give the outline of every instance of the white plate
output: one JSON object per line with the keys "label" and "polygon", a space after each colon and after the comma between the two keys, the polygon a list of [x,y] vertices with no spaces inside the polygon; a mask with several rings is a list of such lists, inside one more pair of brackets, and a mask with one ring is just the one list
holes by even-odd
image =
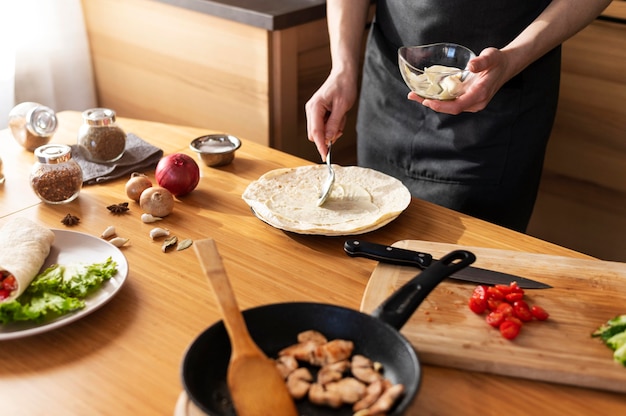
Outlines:
{"label": "white plate", "polygon": [[53,264],[59,264],[82,263],[87,264],[104,262],[110,256],[117,264],[117,273],[110,279],[104,282],[100,288],[85,299],[85,307],[76,311],[42,323],[21,322],[4,325],[0,325],[0,341],[4,340],[21,338],[49,331],[64,326],[85,316],[106,304],[121,288],[127,277],[129,269],[126,258],[118,248],[106,241],[88,234],[70,231],[54,229],[55,239],[49,255],[41,269],[42,270]]}

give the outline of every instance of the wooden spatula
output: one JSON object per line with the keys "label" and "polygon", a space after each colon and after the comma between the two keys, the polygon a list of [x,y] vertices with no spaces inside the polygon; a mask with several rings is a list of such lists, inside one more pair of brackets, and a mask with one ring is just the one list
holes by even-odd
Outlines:
{"label": "wooden spatula", "polygon": [[294,415],[298,414],[294,403],[286,388],[285,382],[279,373],[273,361],[267,357],[251,338],[242,315],[236,302],[234,294],[215,243],[214,239],[205,239],[194,242],[194,249],[199,260],[201,267],[208,278],[220,306],[225,326],[229,335],[231,346],[231,356],[227,373],[227,382],[235,410],[239,416]]}

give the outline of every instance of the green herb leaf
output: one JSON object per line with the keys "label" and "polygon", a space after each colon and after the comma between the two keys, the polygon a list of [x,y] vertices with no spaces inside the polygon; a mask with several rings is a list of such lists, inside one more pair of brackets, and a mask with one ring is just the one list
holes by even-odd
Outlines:
{"label": "green herb leaf", "polygon": [[172,247],[176,245],[178,240],[176,236],[172,236],[164,240],[164,241],[161,248],[163,252],[166,252],[168,248]]}
{"label": "green herb leaf", "polygon": [[181,251],[188,248],[192,245],[193,241],[190,239],[184,239],[178,243],[177,250],[177,251]]}

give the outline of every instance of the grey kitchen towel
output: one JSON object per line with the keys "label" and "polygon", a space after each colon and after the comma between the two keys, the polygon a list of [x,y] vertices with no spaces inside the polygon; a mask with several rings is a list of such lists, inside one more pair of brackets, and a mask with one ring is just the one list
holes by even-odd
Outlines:
{"label": "grey kitchen towel", "polygon": [[127,133],[125,151],[122,157],[115,162],[105,163],[100,163],[92,162],[86,159],[83,149],[78,145],[72,145],[72,156],[81,167],[83,174],[83,183],[87,185],[102,183],[110,180],[129,175],[133,172],[138,171],[142,171],[156,166],[156,165],[163,155],[163,150],[148,143],[139,137],[132,133]]}

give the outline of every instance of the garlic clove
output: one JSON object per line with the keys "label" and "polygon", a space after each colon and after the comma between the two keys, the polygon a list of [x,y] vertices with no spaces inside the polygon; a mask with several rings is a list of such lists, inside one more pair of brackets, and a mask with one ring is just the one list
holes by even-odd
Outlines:
{"label": "garlic clove", "polygon": [[109,226],[102,232],[101,236],[102,238],[107,239],[116,235],[116,231],[114,226]]}
{"label": "garlic clove", "polygon": [[107,241],[116,247],[121,247],[125,245],[129,242],[129,239],[120,237],[116,237]]}
{"label": "garlic clove", "polygon": [[169,236],[170,233],[169,230],[163,228],[155,227],[157,228],[153,228],[150,232],[150,236],[153,240],[160,237]]}
{"label": "garlic clove", "polygon": [[162,218],[161,217],[157,217],[147,213],[145,213],[141,215],[141,218],[142,222],[147,223],[151,223],[162,220]]}

